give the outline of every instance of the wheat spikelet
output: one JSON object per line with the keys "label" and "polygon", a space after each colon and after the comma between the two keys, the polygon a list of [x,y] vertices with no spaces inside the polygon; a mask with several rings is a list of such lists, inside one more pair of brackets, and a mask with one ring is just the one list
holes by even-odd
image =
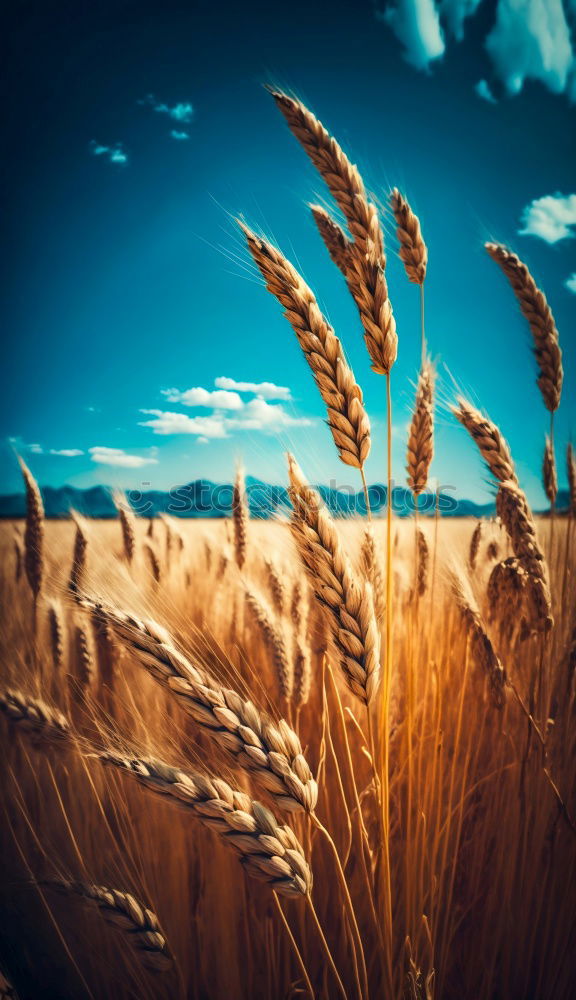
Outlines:
{"label": "wheat spikelet", "polygon": [[88,540],[83,519],[78,516],[74,511],[70,513],[75,525],[75,537],[71,569],[68,586],[70,591],[75,594],[81,589],[85,573],[87,557]]}
{"label": "wheat spikelet", "polygon": [[48,605],[48,620],[52,658],[53,666],[57,673],[61,670],[64,662],[64,649],[65,635],[64,624],[61,605],[58,601],[51,600]]}
{"label": "wheat spikelet", "polygon": [[371,524],[364,529],[360,555],[360,565],[365,578],[372,588],[376,618],[379,623],[383,621],[385,613],[385,583],[381,569],[382,561],[376,547],[376,541],[373,529]]}
{"label": "wheat spikelet", "polygon": [[124,552],[125,557],[128,563],[131,564],[135,554],[136,546],[136,536],[135,517],[125,498],[120,494],[115,494],[114,500],[119,516],[121,528]]}
{"label": "wheat spikelet", "polygon": [[270,608],[248,588],[245,588],[245,601],[253,619],[257,624],[265,644],[271,655],[278,678],[280,689],[283,697],[289,700],[291,696],[293,684],[293,672],[282,632],[274,622]]}
{"label": "wheat spikelet", "polygon": [[143,546],[143,550],[149,565],[150,571],[155,582],[159,583],[161,579],[161,565],[160,560],[153,546],[146,541]]}
{"label": "wheat spikelet", "polygon": [[376,207],[368,200],[362,179],[357,169],[347,158],[338,144],[321,123],[302,103],[278,91],[270,91],[293,133],[300,142],[324,180],[344,215],[353,241],[349,248],[346,278],[349,289],[358,307],[364,329],[366,345],[372,362],[372,369],[379,374],[389,374],[397,355],[397,339],[396,328],[384,272],[386,264],[383,235]]}
{"label": "wheat spikelet", "polygon": [[486,548],[486,559],[488,562],[493,561],[498,558],[499,552],[499,548],[498,543],[494,540],[489,542]]}
{"label": "wheat spikelet", "polygon": [[544,490],[551,506],[555,505],[556,498],[558,490],[558,486],[555,457],[553,443],[550,437],[546,436],[543,460],[543,472],[542,470]]}
{"label": "wheat spikelet", "polygon": [[411,282],[419,285],[423,285],[426,275],[428,253],[426,245],[422,237],[419,219],[412,210],[408,202],[396,187],[394,188],[390,196],[391,205],[397,225],[397,235],[400,245],[400,257],[404,265],[407,276]]}
{"label": "wheat spikelet", "polygon": [[488,636],[481,614],[472,592],[470,585],[463,573],[456,569],[448,570],[448,576],[451,590],[457,606],[470,637],[472,655],[487,675],[494,705],[498,708],[502,707],[505,701],[506,674]]}
{"label": "wheat spikelet", "polygon": [[76,674],[79,692],[84,695],[87,689],[91,688],[95,675],[95,662],[93,645],[90,634],[86,627],[82,624],[77,624],[75,630]]}
{"label": "wheat spikelet", "polygon": [[338,224],[322,206],[311,203],[310,209],[320,234],[332,260],[346,277],[350,264],[351,242]]}
{"label": "wheat spikelet", "polygon": [[414,410],[410,427],[407,452],[407,465],[408,477],[407,481],[416,499],[427,485],[429,470],[433,455],[434,448],[433,425],[434,416],[433,409],[434,377],[434,370],[429,360],[425,359],[422,365],[418,380]]}
{"label": "wheat spikelet", "polygon": [[13,540],[15,565],[14,563],[14,580],[17,585],[20,581],[24,567],[25,561],[25,555],[24,550],[20,536],[15,532]]}
{"label": "wheat spikelet", "polygon": [[234,484],[232,502],[232,513],[234,529],[234,538],[236,561],[239,568],[242,569],[246,560],[247,550],[247,540],[249,515],[245,491],[245,480],[243,467],[239,466],[237,470]]}
{"label": "wheat spikelet", "polygon": [[298,634],[304,627],[304,615],[303,611],[304,601],[304,585],[301,579],[297,578],[293,585],[290,606],[290,616],[295,630]]}
{"label": "wheat spikelet", "polygon": [[571,443],[569,443],[567,447],[567,451],[566,455],[567,459],[567,473],[569,492],[570,510],[573,515],[576,515],[576,456]]}
{"label": "wheat spikelet", "polygon": [[266,558],[265,563],[269,587],[273,600],[276,611],[281,615],[283,614],[286,597],[285,586],[279,572],[277,567],[272,559]]}
{"label": "wheat spikelet", "polygon": [[41,495],[38,485],[23,460],[18,459],[24,480],[26,492],[26,517],[24,537],[24,563],[26,574],[33,595],[36,602],[41,591],[44,571],[43,552],[44,530],[44,509]]}
{"label": "wheat spikelet", "polygon": [[489,255],[500,267],[510,282],[523,314],[529,324],[533,336],[535,353],[539,371],[538,383],[546,408],[553,413],[559,407],[563,380],[562,353],[559,344],[558,333],[553,316],[544,294],[537,286],[528,268],[517,256],[501,244],[486,242],[485,247]]}
{"label": "wheat spikelet", "polygon": [[161,932],[157,915],[131,894],[99,885],[68,881],[50,881],[42,884],[61,893],[78,895],[87,903],[98,909],[106,921],[126,932],[127,938],[138,953],[145,965],[154,971],[163,972],[171,966],[172,960],[165,937]]}
{"label": "wheat spikelet", "polygon": [[332,519],[321,503],[317,493],[308,486],[293,456],[289,454],[289,493],[293,508],[291,523],[292,533],[311,586],[317,600],[324,609],[331,626],[332,636],[346,680],[351,690],[365,703],[369,703],[377,690],[380,670],[380,638],[375,616],[371,586],[356,579],[341,544]]}
{"label": "wheat spikelet", "polygon": [[475,527],[471,537],[468,560],[471,571],[475,569],[477,557],[478,555],[483,528],[483,524],[482,520],[479,520]]}
{"label": "wheat spikelet", "polygon": [[103,763],[114,766],[135,777],[137,781],[154,792],[165,795],[193,813],[226,844],[239,852],[241,862],[249,874],[269,884],[275,891],[290,897],[309,894],[312,884],[312,876],[301,846],[290,828],[280,824],[271,812],[244,792],[234,788],[221,778],[198,773],[184,772],[156,760],[120,757],[112,753],[106,753],[99,756]]}
{"label": "wheat spikelet", "polygon": [[267,241],[259,237],[241,223],[251,253],[266,282],[267,288],[285,308],[285,314],[296,335],[328,412],[328,423],[341,460],[348,465],[362,469],[370,450],[370,424],[364,408],[362,392],[355,382],[353,373],[345,359],[340,341],[320,311],[313,293],[287,259]]}
{"label": "wheat spikelet", "polygon": [[553,624],[551,612],[551,599],[547,564],[537,538],[535,523],[525,495],[516,482],[506,481],[500,484],[496,500],[497,511],[510,539],[515,556],[519,559],[528,576],[527,593],[530,600],[532,612],[527,624],[529,628],[538,631],[549,631]]}
{"label": "wheat spikelet", "polygon": [[0,709],[12,723],[16,724],[18,731],[28,732],[33,740],[39,744],[50,743],[56,744],[65,740],[70,735],[70,728],[67,719],[58,711],[42,701],[17,690],[11,689],[0,692]]}
{"label": "wheat spikelet", "polygon": [[478,410],[462,397],[457,398],[458,407],[452,407],[452,411],[474,439],[488,467],[497,480],[501,481],[510,480],[516,482],[517,478],[509,446],[501,434],[497,426]]}
{"label": "wheat spikelet", "polygon": [[145,622],[123,612],[98,605],[85,598],[79,603],[91,612],[98,614],[155,678],[175,695],[182,706],[213,739],[220,749],[232,754],[238,763],[253,774],[281,807],[294,812],[301,808],[312,812],[317,802],[317,786],[302,751],[298,737],[283,719],[276,725],[249,700],[245,700],[233,690],[221,686],[205,672],[199,669],[175,647],[168,633],[156,622]]}

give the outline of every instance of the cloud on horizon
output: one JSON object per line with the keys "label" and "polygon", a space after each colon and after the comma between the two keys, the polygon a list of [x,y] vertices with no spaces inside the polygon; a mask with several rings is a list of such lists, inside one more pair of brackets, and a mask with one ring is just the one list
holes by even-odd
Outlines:
{"label": "cloud on horizon", "polygon": [[576,272],[569,276],[566,280],[564,284],[568,291],[569,291],[576,295]]}
{"label": "cloud on horizon", "polygon": [[55,456],[71,458],[72,457],[78,457],[84,454],[83,450],[77,449],[50,449],[49,454]]}
{"label": "cloud on horizon", "polygon": [[518,230],[520,235],[532,235],[552,244],[564,239],[576,237],[576,194],[564,195],[557,193],[535,199],[523,210],[521,220],[522,228]]}
{"label": "cloud on horizon", "polygon": [[123,449],[104,447],[106,446],[97,446],[92,448],[88,449],[92,461],[98,464],[106,465],[125,468],[139,468],[146,465],[154,464],[158,464],[158,459],[154,457],[146,457],[126,453]]}
{"label": "cloud on horizon", "polygon": [[[576,60],[569,21],[574,16],[575,4],[572,0],[497,0],[495,21],[485,40],[485,48],[491,63],[494,76],[509,97],[521,93],[526,80],[537,80],[555,94],[566,93],[570,101],[576,101]],[[457,43],[464,39],[467,20],[473,16],[481,5],[481,0],[376,0],[375,17],[391,29],[403,46],[405,59],[417,69],[428,71],[432,62],[443,57],[451,36]],[[481,82],[475,89],[479,97],[490,100]],[[493,88],[486,82],[487,91],[492,94]]]}

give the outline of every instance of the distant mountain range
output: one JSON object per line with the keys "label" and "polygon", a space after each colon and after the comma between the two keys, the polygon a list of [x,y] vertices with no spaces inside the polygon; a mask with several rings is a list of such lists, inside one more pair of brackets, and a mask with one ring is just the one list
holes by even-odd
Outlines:
{"label": "distant mountain range", "polygon": [[[153,490],[141,493],[132,490],[125,495],[136,513],[144,517],[154,517],[163,512],[175,517],[194,518],[217,518],[230,516],[232,504],[232,485],[214,483],[207,480],[198,480],[166,492]],[[91,518],[101,519],[114,518],[117,514],[113,498],[113,490],[102,485],[83,490],[68,486],[57,488],[46,486],[41,489],[47,518],[66,518],[72,510]],[[287,488],[276,486],[248,477],[246,481],[246,488],[251,517],[266,519],[289,511],[290,505]],[[318,489],[330,511],[336,516],[365,515],[364,494],[318,485]],[[441,493],[439,497],[439,509],[442,516],[457,517],[485,517],[495,515],[495,503],[478,504],[466,499],[458,499],[451,494]],[[0,518],[17,518],[25,515],[25,494],[0,495]],[[414,507],[411,491],[398,485],[392,489],[392,505],[396,516],[408,516],[413,513]],[[370,505],[374,514],[382,513],[386,506],[387,487],[376,483],[369,488]],[[434,513],[435,494],[421,494],[420,509],[425,515]],[[558,498],[558,509],[568,505],[568,491],[560,491]]]}

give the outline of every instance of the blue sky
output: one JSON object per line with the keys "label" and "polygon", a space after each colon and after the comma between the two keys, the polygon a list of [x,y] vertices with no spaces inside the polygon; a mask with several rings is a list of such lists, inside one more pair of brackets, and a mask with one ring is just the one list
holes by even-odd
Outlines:
{"label": "blue sky", "polygon": [[[384,380],[371,373],[356,311],[314,228],[306,203],[328,195],[261,83],[290,88],[312,107],[358,164],[372,193],[384,202],[391,186],[401,187],[419,214],[430,254],[426,291],[428,340],[439,371],[435,478],[474,500],[488,499],[490,488],[473,444],[447,411],[456,383],[496,420],[507,435],[529,498],[541,505],[540,464],[548,417],[538,392],[529,332],[504,278],[482,248],[486,238],[507,242],[529,264],[555,312],[564,355],[565,383],[555,434],[564,486],[563,449],[573,431],[576,378],[576,129],[576,7],[571,0],[440,0],[389,0],[309,5],[297,0],[286,9],[267,3],[223,4],[120,0],[91,4],[36,2],[12,9],[6,82],[10,88],[4,171],[8,225],[4,248],[4,389],[0,403],[0,492],[21,488],[13,448],[21,452],[41,483],[166,488],[200,477],[228,481],[240,457],[250,475],[285,482],[283,451],[291,447],[311,480],[357,485],[355,473],[339,464],[311,376],[280,308],[257,279],[232,218],[238,214],[273,238],[301,270],[342,340],[364,394],[374,433],[367,479],[383,481],[385,436]],[[399,262],[393,224],[386,216],[389,286],[399,331],[399,356],[393,371],[394,478],[404,483],[406,431],[419,359],[418,296]]]}

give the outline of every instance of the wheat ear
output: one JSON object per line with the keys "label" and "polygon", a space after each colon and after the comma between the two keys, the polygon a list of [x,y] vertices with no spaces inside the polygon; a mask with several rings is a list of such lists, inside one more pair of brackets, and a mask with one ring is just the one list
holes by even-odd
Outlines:
{"label": "wheat ear", "polygon": [[154,792],[165,795],[193,813],[203,823],[215,832],[225,844],[239,852],[241,862],[249,874],[269,884],[275,891],[287,896],[295,897],[309,894],[312,884],[312,876],[301,846],[290,828],[280,824],[271,812],[244,792],[234,788],[221,778],[198,773],[184,772],[156,760],[120,757],[111,752],[100,755],[101,761],[132,775],[138,782]]}
{"label": "wheat ear", "polygon": [[515,621],[515,616],[510,613],[510,608],[516,608],[524,595],[528,577],[521,561],[513,556],[496,563],[492,570],[487,584],[487,594],[492,621],[496,620],[497,613],[508,606],[506,613],[501,618],[503,625],[507,621],[512,627]]}
{"label": "wheat ear", "polygon": [[239,764],[253,774],[281,807],[291,811],[303,810],[313,812],[317,799],[317,785],[303,755],[299,738],[283,719],[276,725],[249,700],[245,700],[233,690],[222,687],[205,672],[199,669],[177,649],[167,631],[155,622],[141,620],[117,610],[98,605],[85,598],[79,603],[94,614],[98,614],[155,678],[177,697],[181,705],[212,738],[221,750],[231,753]]}
{"label": "wheat ear", "polygon": [[462,397],[457,397],[458,406],[452,407],[452,411],[460,422],[468,431],[476,443],[489,469],[496,479],[500,481],[510,480],[517,483],[517,477],[509,447],[496,424],[474,407]]}
{"label": "wheat ear", "polygon": [[544,490],[552,508],[555,504],[558,490],[558,484],[554,448],[552,440],[548,435],[546,436],[542,470]]}
{"label": "wheat ear", "polygon": [[14,555],[15,562],[14,567],[14,579],[15,583],[19,583],[24,569],[25,561],[25,552],[20,535],[15,532],[13,537]]}
{"label": "wheat ear", "polygon": [[372,588],[376,618],[378,623],[382,624],[385,614],[385,583],[381,569],[382,560],[376,546],[376,540],[372,526],[368,524],[363,534],[360,555],[360,565],[365,578]]}
{"label": "wheat ear", "polygon": [[483,520],[479,520],[475,527],[470,540],[469,553],[468,559],[470,568],[473,572],[475,568],[480,545],[480,543],[483,531]]}
{"label": "wheat ear", "polygon": [[80,590],[83,583],[86,568],[88,544],[88,538],[86,532],[84,521],[75,512],[71,512],[71,516],[75,525],[75,536],[71,570],[68,585],[70,591],[75,594]]}
{"label": "wheat ear", "polygon": [[161,931],[157,915],[131,894],[99,885],[70,881],[49,881],[41,884],[61,893],[78,895],[88,904],[98,909],[107,922],[125,931],[129,940],[146,966],[154,971],[164,971],[171,966],[172,960],[165,937]]}
{"label": "wheat ear", "polygon": [[88,629],[82,624],[77,624],[75,630],[76,664],[76,677],[80,691],[83,695],[89,687],[90,688],[93,682],[95,674],[95,663],[93,643]]}
{"label": "wheat ear", "polygon": [[551,609],[551,599],[547,564],[537,538],[535,523],[525,495],[517,483],[513,481],[505,481],[500,484],[496,500],[497,512],[509,536],[515,556],[519,559],[528,576],[527,592],[531,600],[532,614],[527,626],[537,631],[549,631],[553,624]]}
{"label": "wheat ear", "polygon": [[129,507],[125,497],[121,494],[117,493],[114,497],[115,505],[119,515],[125,557],[128,563],[131,564],[135,554],[136,546],[136,535],[135,518],[132,511]]}
{"label": "wheat ear", "polygon": [[157,583],[161,582],[161,565],[160,560],[152,544],[145,542],[143,546],[143,550],[148,563],[153,580]]}
{"label": "wheat ear", "polygon": [[68,738],[70,734],[69,724],[64,715],[41,700],[30,696],[21,691],[10,689],[0,693],[0,709],[7,717],[21,731],[29,733],[32,738],[39,743],[58,743]]}
{"label": "wheat ear", "polygon": [[351,242],[339,225],[321,205],[311,204],[310,209],[319,232],[333,262],[346,278],[350,263]]}
{"label": "wheat ear", "polygon": [[234,484],[232,502],[232,509],[236,563],[241,570],[245,564],[247,553],[247,542],[249,514],[246,499],[244,469],[238,465]]}
{"label": "wheat ear", "polygon": [[53,668],[58,672],[62,669],[64,661],[65,632],[61,606],[59,602],[55,600],[51,600],[48,605],[48,621]]}
{"label": "wheat ear", "polygon": [[272,95],[291,130],[303,147],[327,185],[344,216],[353,241],[349,246],[345,276],[348,286],[359,310],[373,371],[386,376],[395,362],[398,346],[395,322],[385,277],[386,257],[384,253],[384,239],[376,206],[368,199],[363,181],[357,168],[347,157],[336,141],[312,113],[299,101],[279,91],[271,90]]}
{"label": "wheat ear", "polygon": [[418,497],[426,487],[434,449],[434,410],[433,406],[434,384],[434,369],[429,360],[425,359],[422,365],[418,380],[415,404],[409,434],[407,453],[407,461],[408,483],[417,501]]}
{"label": "wheat ear", "polygon": [[411,208],[408,202],[398,189],[394,187],[390,197],[391,206],[397,225],[397,235],[400,245],[400,257],[404,265],[406,273],[410,281],[421,286],[424,282],[426,275],[428,252],[421,233],[420,221]]}
{"label": "wheat ear", "polygon": [[486,243],[485,247],[489,255],[501,268],[511,285],[521,310],[529,325],[533,336],[535,353],[539,371],[538,383],[546,408],[552,413],[557,410],[560,401],[563,379],[562,357],[557,330],[551,310],[544,294],[537,286],[528,268],[519,257],[504,246],[497,243]]}
{"label": "wheat ear", "polygon": [[340,541],[331,517],[321,503],[319,496],[306,482],[293,456],[288,454],[289,493],[293,509],[291,521],[292,533],[310,584],[317,600],[324,609],[331,626],[332,636],[347,683],[362,702],[370,703],[377,689],[380,671],[380,639],[374,611],[371,584],[360,582],[353,573]]}
{"label": "wheat ear", "polygon": [[269,587],[275,609],[281,615],[283,615],[286,598],[286,589],[278,568],[274,560],[270,558],[266,558],[265,563],[268,582]]}
{"label": "wheat ear", "polygon": [[295,333],[328,411],[328,423],[341,460],[346,464],[362,470],[370,449],[370,424],[363,405],[363,395],[345,358],[341,344],[321,312],[312,292],[287,259],[268,242],[240,223],[253,258],[264,278],[268,289],[285,308],[285,314]]}
{"label": "wheat ear", "polygon": [[44,532],[44,509],[40,490],[36,481],[23,460],[18,459],[24,480],[26,493],[26,517],[24,539],[25,558],[24,563],[27,577],[35,602],[38,598],[42,587],[44,568],[43,554]]}
{"label": "wheat ear", "polygon": [[257,596],[252,590],[246,587],[245,592],[246,604],[261,633],[263,640],[271,655],[277,675],[281,693],[284,698],[289,700],[291,696],[293,687],[293,670],[281,629],[275,624],[271,610],[262,599]]}
{"label": "wheat ear", "polygon": [[353,241],[350,245],[346,273],[347,284],[359,310],[373,370],[379,374],[389,374],[397,355],[397,334],[385,276],[386,262],[382,230],[375,205],[369,201],[359,170],[348,159],[339,145],[322,124],[302,103],[284,93],[271,89],[271,94],[294,134],[327,184],[345,218]]}
{"label": "wheat ear", "polygon": [[419,596],[423,596],[426,592],[428,581],[428,573],[430,558],[429,549],[425,534],[419,527],[417,533],[417,591]]}
{"label": "wheat ear", "polygon": [[498,708],[503,707],[505,700],[506,675],[489,637],[481,614],[472,592],[469,582],[462,572],[457,569],[450,569],[448,573],[450,588],[457,607],[470,637],[472,655],[487,675],[494,705]]}

